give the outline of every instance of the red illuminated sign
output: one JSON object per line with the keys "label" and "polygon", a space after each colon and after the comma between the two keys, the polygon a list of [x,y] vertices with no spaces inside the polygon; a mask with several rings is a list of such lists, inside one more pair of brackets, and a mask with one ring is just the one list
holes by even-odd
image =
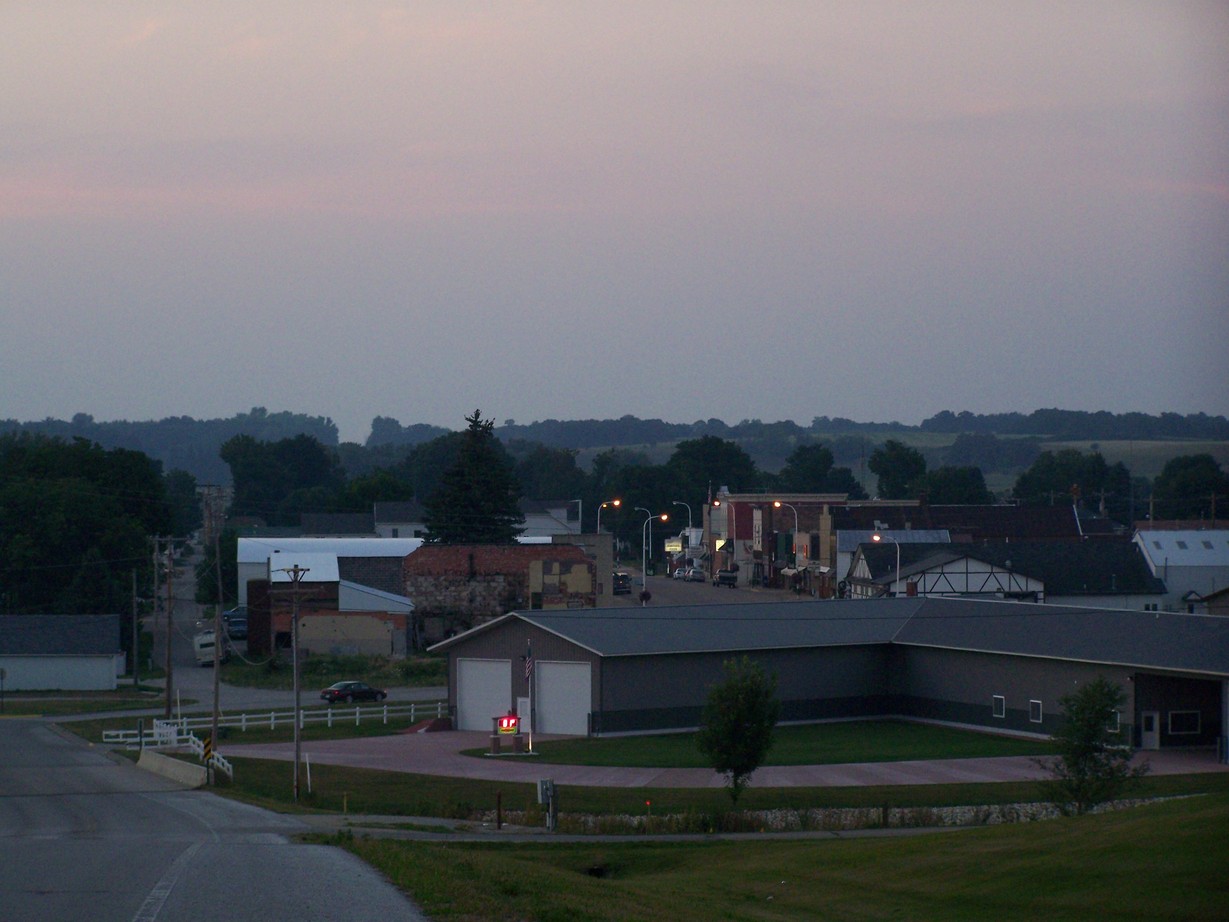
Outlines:
{"label": "red illuminated sign", "polygon": [[511,714],[498,718],[498,732],[501,734],[514,734],[518,732],[519,726],[519,716]]}

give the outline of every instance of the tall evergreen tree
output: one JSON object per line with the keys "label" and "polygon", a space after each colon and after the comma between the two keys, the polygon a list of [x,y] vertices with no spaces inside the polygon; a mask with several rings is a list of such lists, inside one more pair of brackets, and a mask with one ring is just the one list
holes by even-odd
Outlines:
{"label": "tall evergreen tree", "polygon": [[467,426],[456,461],[444,474],[439,485],[424,503],[424,517],[428,542],[438,544],[511,544],[522,531],[523,517],[519,509],[520,487],[511,461],[493,433],[494,420],[482,420],[479,409],[466,418]]}

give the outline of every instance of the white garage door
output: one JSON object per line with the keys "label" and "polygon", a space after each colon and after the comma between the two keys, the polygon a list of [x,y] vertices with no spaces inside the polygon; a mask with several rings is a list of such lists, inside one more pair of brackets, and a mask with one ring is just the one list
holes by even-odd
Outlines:
{"label": "white garage door", "polygon": [[588,734],[588,722],[591,698],[591,672],[589,663],[553,662],[539,662],[535,668],[537,675],[535,689],[537,699],[534,704],[536,716],[536,729],[543,733],[584,735]]}
{"label": "white garage door", "polygon": [[457,721],[459,730],[492,731],[492,717],[507,714],[511,706],[511,660],[457,659]]}

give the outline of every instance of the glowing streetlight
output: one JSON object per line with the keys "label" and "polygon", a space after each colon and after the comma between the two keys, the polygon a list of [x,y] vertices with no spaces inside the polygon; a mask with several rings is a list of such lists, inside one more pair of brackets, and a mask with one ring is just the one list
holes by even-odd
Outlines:
{"label": "glowing streetlight", "polygon": [[612,499],[612,500],[601,502],[598,508],[597,516],[596,533],[600,534],[601,530],[600,526],[601,522],[601,513],[602,509],[608,506],[614,507],[618,507],[622,504],[620,499]]}
{"label": "glowing streetlight", "polygon": [[877,543],[885,539],[893,542],[896,546],[896,567],[895,582],[893,588],[893,597],[897,596],[899,592],[900,572],[900,546],[898,541],[892,536],[883,536],[876,533],[872,535],[872,540]]}

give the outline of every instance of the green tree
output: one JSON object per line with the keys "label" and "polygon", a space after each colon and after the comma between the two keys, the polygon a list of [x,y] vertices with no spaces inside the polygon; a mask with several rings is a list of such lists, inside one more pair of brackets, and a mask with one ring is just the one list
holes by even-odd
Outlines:
{"label": "green tree", "polygon": [[1155,515],[1159,518],[1186,519],[1212,518],[1212,511],[1216,505],[1213,496],[1220,501],[1221,510],[1229,509],[1229,478],[1211,454],[1202,453],[1173,458],[1166,463],[1154,482]]}
{"label": "green tree", "polygon": [[185,536],[200,528],[203,523],[203,513],[201,501],[197,494],[197,479],[185,470],[172,470],[167,473],[164,478],[171,519],[170,533],[177,536]]}
{"label": "green tree", "polygon": [[696,737],[697,745],[716,771],[726,776],[728,793],[734,803],[771,749],[774,729],[779,716],[780,706],[776,698],[776,677],[765,674],[760,664],[744,657],[723,662],[724,679],[712,687],[702,714],[701,725]]}
{"label": "green tree", "polygon": [[926,472],[926,461],[919,451],[896,440],[889,439],[872,453],[867,463],[868,468],[878,477],[878,494],[881,499],[907,499],[917,492],[921,479]]}
{"label": "green tree", "polygon": [[511,461],[493,433],[493,420],[483,420],[478,409],[466,419],[467,425],[456,461],[444,474],[438,487],[424,503],[424,522],[427,528],[427,541],[436,544],[511,544],[522,531],[523,517],[519,509],[520,490]]}
{"label": "green tree", "polygon": [[[759,485],[760,478],[755,463],[747,453],[735,443],[712,436],[679,442],[666,465],[675,475],[678,483],[689,486],[693,492],[692,500],[697,502],[706,495],[710,482],[716,488],[723,485],[735,493],[752,490]],[[687,497],[674,497],[681,500]]]}
{"label": "green tree", "polygon": [[1030,467],[1018,477],[1012,491],[1013,498],[1027,505],[1035,506],[1068,503],[1092,502],[1099,505],[1103,502],[1110,515],[1123,522],[1128,516],[1131,488],[1130,474],[1123,464],[1108,465],[1103,456],[1095,451],[1087,455],[1075,449],[1062,449],[1056,452],[1050,451],[1042,452]]}
{"label": "green tree", "polygon": [[341,510],[352,512],[370,512],[376,502],[399,502],[414,499],[413,485],[391,470],[378,468],[370,472],[354,477],[347,481],[341,503]]}
{"label": "green tree", "polygon": [[516,464],[515,470],[524,495],[528,498],[542,500],[558,499],[569,500],[583,497],[586,486],[586,476],[576,463],[577,450],[553,448],[538,444],[531,446],[525,445],[526,451]]}
{"label": "green tree", "polygon": [[777,487],[781,492],[800,493],[810,493],[825,492],[825,485],[833,469],[834,459],[831,449],[820,443],[812,443],[798,446],[791,452],[777,477]]}
{"label": "green tree", "polygon": [[195,567],[195,602],[202,604],[221,604],[224,609],[232,607],[237,604],[236,590],[238,581],[237,554],[238,535],[235,530],[227,528],[218,535],[217,546],[221,561],[221,599],[218,594],[218,577],[214,544],[206,542],[202,559]]}
{"label": "green tree", "polygon": [[1132,751],[1117,729],[1117,713],[1127,699],[1122,689],[1101,675],[1061,698],[1062,722],[1053,737],[1059,752],[1058,759],[1037,759],[1037,764],[1047,769],[1051,777],[1042,783],[1046,797],[1065,814],[1084,814],[1098,805],[1122,797],[1147,771],[1148,765],[1131,766]]}
{"label": "green tree", "polygon": [[67,443],[60,439],[22,433],[0,436],[0,610],[28,614],[126,612],[131,608],[132,572],[137,571],[139,592],[145,588],[149,577],[147,535],[166,532],[171,520],[160,464],[140,453],[124,449],[110,451],[80,438]]}
{"label": "green tree", "polygon": [[918,482],[920,487],[927,495],[929,502],[933,504],[976,505],[990,504],[994,502],[994,497],[986,486],[984,476],[980,468],[944,466],[923,475]]}
{"label": "green tree", "polygon": [[329,512],[340,504],[345,475],[334,451],[308,435],[299,435],[274,442],[261,442],[247,435],[238,435],[222,444],[220,454],[230,467],[234,489],[231,515],[259,516],[274,525],[297,525],[299,513],[305,511]]}

